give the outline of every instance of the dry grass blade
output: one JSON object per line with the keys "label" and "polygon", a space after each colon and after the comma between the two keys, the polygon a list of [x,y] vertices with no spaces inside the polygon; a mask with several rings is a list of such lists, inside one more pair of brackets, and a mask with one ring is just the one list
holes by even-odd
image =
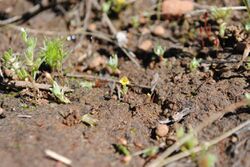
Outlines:
{"label": "dry grass blade", "polygon": [[151,162],[148,166],[149,167],[158,167],[162,166],[161,164],[163,163],[165,159],[169,156],[182,145],[187,141],[192,138],[194,134],[196,134],[201,131],[201,130],[220,118],[225,114],[231,111],[234,111],[239,108],[244,106],[248,105],[249,102],[246,100],[242,100],[242,101],[232,104],[226,107],[223,111],[217,112],[214,113],[207,118],[205,122],[203,122],[195,129],[193,134],[191,133],[187,135],[178,141],[166,150],[155,160]]}
{"label": "dry grass blade", "polygon": [[234,128],[223,134],[222,135],[211,140],[206,142],[204,142],[204,146],[198,146],[188,151],[185,151],[170,157],[164,160],[159,166],[163,166],[171,163],[175,161],[188,156],[194,153],[197,153],[203,150],[205,145],[205,147],[206,149],[218,143],[231,135],[236,132],[245,127],[250,125],[250,120],[248,120]]}

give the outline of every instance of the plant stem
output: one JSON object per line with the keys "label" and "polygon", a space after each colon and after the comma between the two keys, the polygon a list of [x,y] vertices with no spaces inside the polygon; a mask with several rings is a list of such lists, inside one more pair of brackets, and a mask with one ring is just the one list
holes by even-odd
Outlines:
{"label": "plant stem", "polygon": [[206,149],[218,143],[226,138],[230,136],[234,133],[241,129],[250,124],[250,120],[248,120],[246,121],[234,128],[228,131],[220,136],[213,139],[207,142],[204,142],[204,145],[201,145],[194,148],[190,150],[182,152],[168,158],[163,161],[162,162],[159,166],[163,166],[173,162],[180,159],[188,156],[194,153],[197,153],[203,150],[205,145],[205,147]]}

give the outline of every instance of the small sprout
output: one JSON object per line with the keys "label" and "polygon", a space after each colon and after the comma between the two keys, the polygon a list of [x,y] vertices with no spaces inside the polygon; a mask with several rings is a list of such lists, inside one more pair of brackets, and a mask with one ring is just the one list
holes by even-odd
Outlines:
{"label": "small sprout", "polygon": [[8,49],[10,50],[4,52],[3,56],[2,60],[3,58],[3,63],[5,67],[9,67],[10,65],[16,61],[16,56],[13,55],[13,53],[12,49]]}
{"label": "small sprout", "polygon": [[194,57],[190,63],[189,66],[190,71],[192,72],[197,70],[200,65],[201,60],[198,60]]}
{"label": "small sprout", "polygon": [[143,150],[142,155],[143,158],[155,156],[159,151],[159,147],[153,146],[154,147],[145,148],[147,149]]}
{"label": "small sprout", "polygon": [[127,147],[121,144],[115,144],[115,147],[117,151],[121,154],[125,156],[131,156],[131,154]]}
{"label": "small sprout", "polygon": [[27,66],[33,66],[34,60],[34,53],[37,42],[37,39],[32,37],[29,37],[27,33],[24,28],[22,28],[21,33],[21,35],[22,39],[26,45],[26,49],[24,55],[25,53],[26,62]]}
{"label": "small sprout", "polygon": [[54,96],[58,98],[60,101],[61,102],[66,104],[70,103],[70,101],[67,97],[66,98],[64,94],[64,90],[60,87],[56,81],[53,81],[53,85],[51,89],[50,89]]}
{"label": "small sprout", "polygon": [[126,4],[126,0],[112,0],[113,2],[113,8],[112,9],[117,13],[118,13],[124,8]]}
{"label": "small sprout", "polygon": [[97,121],[99,120],[92,118],[90,114],[86,114],[82,116],[81,119],[82,122],[92,127],[97,125]]}
{"label": "small sprout", "polygon": [[53,70],[55,70],[60,71],[62,67],[63,60],[66,56],[67,55],[64,49],[63,43],[61,39],[51,39],[53,40],[48,40],[44,42],[44,46],[40,54],[41,54],[41,57],[44,58],[45,63],[49,65],[52,69]]}
{"label": "small sprout", "polygon": [[212,7],[211,11],[211,15],[220,23],[221,22],[227,21],[226,20],[231,14],[232,10],[229,8],[225,9],[221,9],[216,7]]}
{"label": "small sprout", "polygon": [[106,1],[108,2],[104,2],[102,5],[102,11],[105,13],[109,13],[109,12],[111,8],[111,1]]}
{"label": "small sprout", "polygon": [[163,60],[164,58],[163,57],[166,50],[166,48],[165,48],[159,44],[157,44],[154,48],[154,53]]}
{"label": "small sprout", "polygon": [[250,93],[246,93],[245,96],[245,97],[249,104],[247,105],[250,106]]}
{"label": "small sprout", "polygon": [[87,81],[82,81],[84,82],[80,82],[80,86],[85,89],[92,89],[95,85],[95,83]]}
{"label": "small sprout", "polygon": [[221,38],[222,36],[222,39],[225,35],[225,34],[227,23],[223,22],[224,23],[220,24],[219,29],[219,34]]}
{"label": "small sprout", "polygon": [[117,54],[113,54],[111,58],[110,56],[107,66],[108,65],[111,69],[114,74],[118,69],[118,58]]}
{"label": "small sprout", "polygon": [[217,160],[217,157],[214,155],[206,152],[206,153],[200,156],[198,160],[198,166],[201,167],[214,167]]}
{"label": "small sprout", "polygon": [[134,28],[138,28],[140,25],[139,21],[139,17],[137,16],[133,16],[131,19],[131,24],[133,27]]}
{"label": "small sprout", "polygon": [[[194,147],[198,145],[198,139],[195,137],[193,136],[183,144],[181,148],[182,151],[190,150],[194,148]],[[186,135],[187,135],[185,132],[183,127],[179,127],[181,128],[178,128],[176,134],[178,139],[180,139],[184,137]],[[192,133],[192,128],[191,131],[188,133]]]}
{"label": "small sprout", "polygon": [[131,83],[130,82],[129,79],[125,76],[123,76],[119,81],[122,86],[122,91],[123,95],[126,95],[128,90],[128,89],[127,85]]}

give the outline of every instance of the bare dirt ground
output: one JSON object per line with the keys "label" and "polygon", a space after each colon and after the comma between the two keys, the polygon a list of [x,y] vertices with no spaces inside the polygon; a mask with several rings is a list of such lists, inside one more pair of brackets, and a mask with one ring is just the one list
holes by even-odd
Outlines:
{"label": "bare dirt ground", "polygon": [[[181,126],[195,129],[202,123],[207,121],[209,115],[220,111],[230,105],[240,101],[249,90],[250,72],[243,65],[238,69],[233,68],[236,63],[225,63],[232,61],[240,61],[243,51],[238,51],[230,43],[224,42],[217,50],[211,41],[205,37],[199,35],[199,28],[205,25],[200,16],[186,18],[180,17],[157,20],[155,15],[140,18],[138,27],[131,26],[131,16],[142,16],[143,12],[149,11],[156,2],[149,0],[139,0],[131,3],[117,15],[109,17],[118,31],[127,31],[128,41],[127,48],[135,53],[138,66],[115,44],[111,31],[93,2],[89,18],[85,20],[88,2],[69,0],[67,4],[56,4],[38,12],[34,16],[21,19],[7,26],[0,26],[0,50],[1,56],[8,48],[12,48],[15,52],[20,52],[25,48],[20,39],[20,27],[26,27],[29,34],[38,37],[38,45],[42,46],[44,38],[66,37],[70,34],[75,35],[76,40],[64,41],[69,54],[63,65],[65,76],[57,78],[59,82],[75,90],[65,95],[70,99],[71,104],[61,104],[56,101],[52,94],[42,90],[38,99],[32,89],[17,89],[12,87],[0,86],[0,104],[3,111],[0,118],[0,166],[5,167],[52,166],[66,166],[45,156],[44,150],[49,149],[72,160],[72,166],[116,166],[144,166],[154,160],[176,140],[176,129]],[[217,157],[216,166],[240,166],[245,167],[250,166],[250,133],[249,128],[233,134],[211,147],[208,151]],[[208,126],[198,133],[199,142],[208,141],[224,133],[242,123],[250,119],[249,108],[243,107],[228,113]],[[14,0],[0,1],[0,20],[4,20],[12,17],[21,15],[32,8],[36,3],[30,0]],[[124,156],[119,153],[115,146],[125,140],[127,149],[132,153],[154,146],[161,146],[160,151],[152,157],[146,158],[139,156],[133,156],[129,162],[125,163],[121,160]],[[111,93],[111,82],[102,80],[99,76],[111,78],[118,81],[123,76],[127,76],[134,86],[130,86],[126,98],[119,99],[117,92]],[[156,130],[160,120],[173,117],[184,110],[191,112],[180,120],[168,123],[169,133],[163,137],[157,137]],[[113,53],[118,53],[120,74],[112,76],[106,68],[106,63],[99,62],[106,62]],[[96,84],[92,89],[82,88],[79,83],[85,78],[78,78],[66,77],[70,74],[77,74],[97,77],[90,80]],[[167,60],[167,65],[158,60],[154,59],[153,47],[159,43],[167,49],[164,56]],[[243,3],[226,1],[210,1],[198,1],[202,5],[232,6],[241,5]],[[242,17],[247,17],[246,11],[234,11],[228,23],[232,25],[239,25]],[[183,158],[172,163],[167,166],[197,166],[197,161],[190,158]],[[190,62],[194,56],[203,60],[203,65],[196,72],[190,72],[188,68]],[[96,126],[90,126],[79,122],[79,116],[89,114],[98,121]],[[150,99],[149,95],[152,79],[158,75],[157,85]],[[164,34],[155,34],[154,30],[156,26],[164,27]],[[97,32],[101,32],[112,39],[111,42],[97,36]],[[212,19],[208,21],[212,28],[211,33],[216,32],[216,25]],[[75,33],[83,26],[82,32],[94,32],[94,35],[84,35],[84,33]],[[141,46],[147,39],[153,45],[148,47]],[[45,83],[44,78],[38,78],[37,82]],[[68,117],[63,117],[61,113],[69,113]],[[210,64],[211,61],[224,63]],[[204,66],[210,67],[207,71]]]}

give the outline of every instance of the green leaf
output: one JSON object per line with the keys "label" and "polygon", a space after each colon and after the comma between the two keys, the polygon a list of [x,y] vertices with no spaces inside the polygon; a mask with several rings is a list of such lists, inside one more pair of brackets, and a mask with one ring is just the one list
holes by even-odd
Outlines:
{"label": "green leaf", "polygon": [[125,156],[130,156],[131,154],[129,150],[128,151],[127,147],[121,144],[116,144],[115,146],[118,152],[124,155]]}
{"label": "green leaf", "polygon": [[66,97],[65,97],[63,89],[60,87],[56,81],[53,81],[53,85],[51,89],[50,89],[54,96],[56,96],[60,101],[61,102],[62,102],[66,104],[70,103],[70,100]]}

